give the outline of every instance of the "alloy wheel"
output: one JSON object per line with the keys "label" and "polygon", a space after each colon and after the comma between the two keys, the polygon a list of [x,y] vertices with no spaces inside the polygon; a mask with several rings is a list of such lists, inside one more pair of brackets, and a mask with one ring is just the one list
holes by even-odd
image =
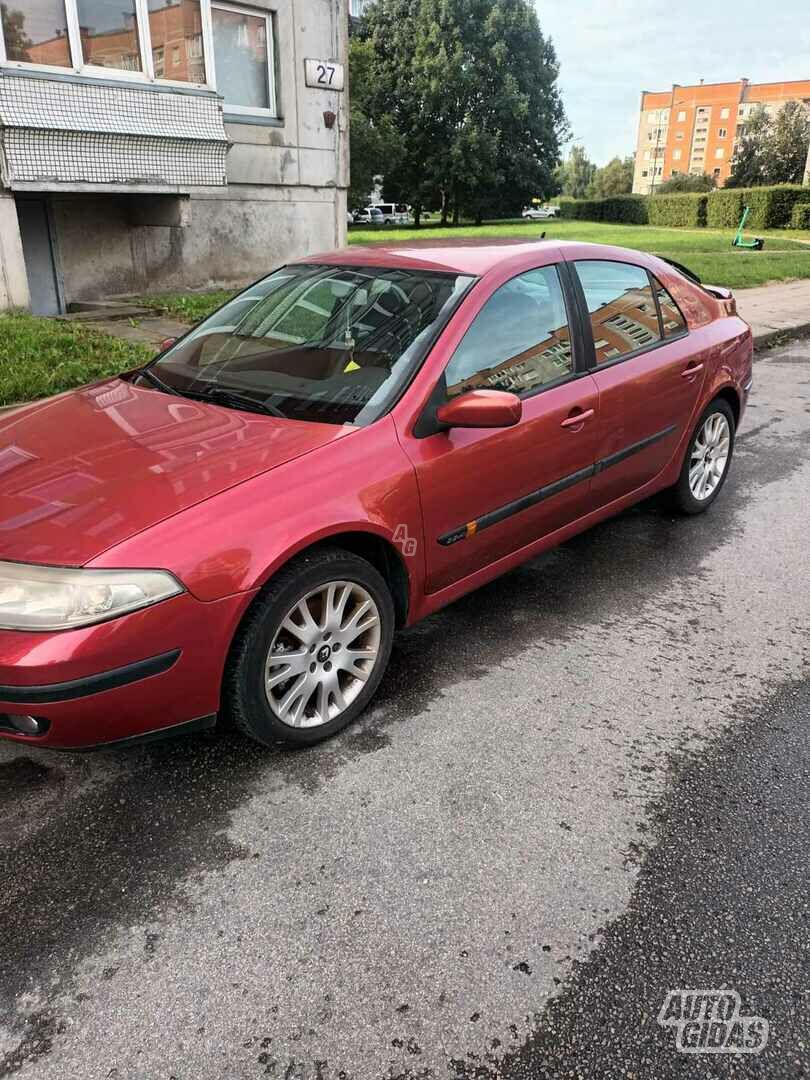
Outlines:
{"label": "alloy wheel", "polygon": [[265,691],[270,707],[281,722],[291,727],[310,728],[324,725],[335,719],[356,700],[375,667],[379,656],[381,637],[381,618],[377,604],[368,590],[356,582],[331,581],[306,594],[288,612],[280,624],[271,644],[265,667]]}
{"label": "alloy wheel", "polygon": [[713,412],[706,419],[692,445],[689,472],[689,487],[694,498],[700,501],[708,499],[715,491],[723,478],[728,462],[731,445],[731,431],[727,417],[721,412]]}

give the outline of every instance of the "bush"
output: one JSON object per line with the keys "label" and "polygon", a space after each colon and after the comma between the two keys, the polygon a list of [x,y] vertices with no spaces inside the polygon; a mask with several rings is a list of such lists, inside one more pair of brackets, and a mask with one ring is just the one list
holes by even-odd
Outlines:
{"label": "bush", "polygon": [[705,227],[707,218],[707,205],[709,197],[705,194],[686,193],[688,194],[656,194],[648,200],[648,220],[651,225],[682,227]]}
{"label": "bush", "polygon": [[647,213],[647,198],[636,195],[621,195],[598,199],[560,199],[560,217],[570,220],[581,220],[616,223],[639,224],[646,224],[648,220]]}
{"label": "bush", "polygon": [[745,192],[747,205],[752,209],[748,221],[752,227],[766,229],[783,228],[789,225],[794,207],[810,202],[810,188],[794,185],[780,185],[749,189]]}
{"label": "bush", "polygon": [[748,189],[733,189],[725,188],[714,192],[708,196],[707,211],[707,224],[709,228],[727,229],[731,228],[736,229],[740,220]]}
{"label": "bush", "polygon": [[794,206],[791,219],[791,227],[795,229],[804,230],[810,230],[810,202],[800,202]]}

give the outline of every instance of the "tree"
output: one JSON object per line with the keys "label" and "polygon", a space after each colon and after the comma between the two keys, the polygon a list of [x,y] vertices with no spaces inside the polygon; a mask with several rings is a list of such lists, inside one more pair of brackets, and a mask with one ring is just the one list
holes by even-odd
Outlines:
{"label": "tree", "polygon": [[674,172],[671,177],[656,187],[655,194],[696,193],[703,193],[711,191],[716,187],[716,181],[712,175],[704,173],[693,174],[689,173]]}
{"label": "tree", "polygon": [[784,183],[802,183],[806,165],[810,140],[810,117],[802,102],[787,102],[773,118],[762,108],[758,109],[746,124],[733,159],[731,175],[726,186],[743,187]]}
{"label": "tree", "polygon": [[632,192],[634,173],[634,156],[623,158],[616,157],[603,167],[597,169],[587,191],[590,198],[603,198]]}
{"label": "tree", "polygon": [[6,47],[7,59],[18,61],[29,61],[29,50],[33,44],[32,40],[25,34],[25,15],[23,11],[10,9],[3,2],[0,6],[0,20],[2,24]]}
{"label": "tree", "polygon": [[365,205],[374,186],[376,177],[383,174],[396,172],[402,144],[389,115],[374,116],[370,111],[370,72],[373,54],[370,44],[352,37],[349,47],[349,69],[351,81],[350,132],[350,160],[351,176],[347,202],[351,208]]}
{"label": "tree", "polygon": [[519,206],[535,195],[550,191],[565,121],[557,84],[558,67],[552,45],[543,38],[533,6],[526,0],[378,0],[366,12],[360,34],[372,46],[368,116],[388,114],[400,141],[401,155],[393,178],[386,172],[386,193],[412,202],[417,219],[423,205],[438,194],[444,220],[452,212],[455,222],[464,210],[480,219],[487,208],[499,205]]}
{"label": "tree", "polygon": [[561,194],[575,198],[584,198],[587,194],[596,172],[596,166],[588,159],[583,146],[576,145],[572,147],[569,158],[559,166],[556,173],[556,178]]}

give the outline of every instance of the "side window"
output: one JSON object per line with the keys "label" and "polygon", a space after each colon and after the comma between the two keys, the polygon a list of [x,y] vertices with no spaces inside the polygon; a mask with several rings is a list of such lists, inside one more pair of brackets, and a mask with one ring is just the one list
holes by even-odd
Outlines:
{"label": "side window", "polygon": [[570,373],[573,368],[571,341],[562,288],[556,267],[549,266],[530,271],[511,280],[493,294],[475,318],[451,359],[446,370],[448,396],[453,397],[472,389],[497,389],[523,394],[529,393]]}
{"label": "side window", "polygon": [[663,285],[654,277],[655,284],[658,301],[661,313],[665,338],[671,337],[686,332],[688,328],[686,322],[675,301]]}
{"label": "side window", "polygon": [[626,263],[594,260],[578,262],[574,264],[583,289],[592,326],[597,365],[611,362],[624,355],[653,344],[661,340],[657,308],[646,269]]}

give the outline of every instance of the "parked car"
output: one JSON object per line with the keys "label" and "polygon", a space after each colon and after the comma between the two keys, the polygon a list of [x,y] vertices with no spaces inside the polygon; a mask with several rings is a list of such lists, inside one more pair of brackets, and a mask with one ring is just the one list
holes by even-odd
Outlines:
{"label": "parked car", "polygon": [[260,743],[313,743],[342,729],[372,701],[388,663],[394,633],[584,529],[665,488],[686,515],[706,511],[723,488],[752,381],[752,335],[728,290],[703,285],[672,263],[638,252],[586,243],[358,247],[290,263],[247,288],[143,368],[0,414],[0,733],[21,743],[65,748],[205,727],[225,716]]}
{"label": "parked car", "polygon": [[551,218],[556,217],[559,209],[545,206],[531,206],[523,209],[522,214],[522,218],[530,220],[545,220]]}
{"label": "parked car", "polygon": [[363,224],[384,225],[384,219],[381,211],[375,207],[369,207],[364,209],[355,211],[354,216],[354,224]]}
{"label": "parked car", "polygon": [[389,225],[394,224],[405,225],[413,223],[413,219],[410,206],[403,203],[380,203],[374,204],[374,208],[379,210],[383,216],[384,223]]}
{"label": "parked car", "polygon": [[347,211],[347,225],[351,226],[354,222],[354,216],[351,211]]}

